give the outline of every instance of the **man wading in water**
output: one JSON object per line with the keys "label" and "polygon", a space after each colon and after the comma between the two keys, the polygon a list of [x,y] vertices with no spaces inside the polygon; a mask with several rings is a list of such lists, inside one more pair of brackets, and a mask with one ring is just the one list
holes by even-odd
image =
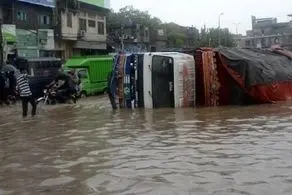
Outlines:
{"label": "man wading in water", "polygon": [[32,116],[34,116],[36,115],[36,111],[37,107],[36,102],[33,97],[29,85],[28,81],[28,77],[24,70],[22,70],[20,75],[18,76],[17,81],[17,86],[19,91],[20,97],[22,101],[23,117],[27,117],[28,107],[28,103],[30,103],[32,107]]}

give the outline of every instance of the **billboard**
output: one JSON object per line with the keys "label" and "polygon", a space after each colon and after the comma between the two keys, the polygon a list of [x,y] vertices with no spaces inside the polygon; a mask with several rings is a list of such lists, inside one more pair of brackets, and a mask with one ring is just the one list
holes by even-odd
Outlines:
{"label": "billboard", "polygon": [[24,2],[34,4],[43,6],[48,7],[54,8],[55,6],[55,0],[19,0],[17,1]]}
{"label": "billboard", "polygon": [[106,8],[109,9],[110,7],[110,0],[80,0],[78,1],[93,5],[100,7]]}

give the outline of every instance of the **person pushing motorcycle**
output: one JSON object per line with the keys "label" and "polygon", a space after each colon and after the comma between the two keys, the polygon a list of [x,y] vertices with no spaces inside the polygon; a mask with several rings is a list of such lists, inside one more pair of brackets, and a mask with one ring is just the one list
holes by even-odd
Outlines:
{"label": "person pushing motorcycle", "polygon": [[[57,99],[62,102],[65,102],[68,97],[72,98],[74,102],[76,102],[76,98],[74,97],[76,92],[75,85],[75,83],[72,76],[69,74],[67,74],[63,71],[59,71],[57,74],[57,75],[53,82],[48,85],[47,87],[50,88],[55,85],[57,84],[56,95],[56,99]],[[60,81],[62,82],[59,82]]]}

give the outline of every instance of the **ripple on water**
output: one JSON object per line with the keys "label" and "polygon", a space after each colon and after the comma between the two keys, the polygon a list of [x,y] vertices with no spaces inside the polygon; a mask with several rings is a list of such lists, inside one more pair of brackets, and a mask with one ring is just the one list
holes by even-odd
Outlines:
{"label": "ripple on water", "polygon": [[10,168],[8,169],[13,168],[18,168],[22,166],[21,164],[17,163],[12,163],[8,165],[7,165],[2,168],[6,169]]}
{"label": "ripple on water", "polygon": [[0,194],[3,195],[9,195],[15,192],[13,191],[8,191],[0,189]]}
{"label": "ripple on water", "polygon": [[75,180],[76,179],[68,176],[61,176],[57,178],[52,178],[44,180],[40,185],[41,187],[48,186],[53,186],[64,185],[69,183]]}

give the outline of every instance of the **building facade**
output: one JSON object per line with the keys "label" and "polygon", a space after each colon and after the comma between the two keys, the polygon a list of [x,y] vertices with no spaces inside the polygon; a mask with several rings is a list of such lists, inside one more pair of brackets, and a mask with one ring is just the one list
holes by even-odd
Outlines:
{"label": "building facade", "polygon": [[53,57],[55,48],[54,41],[54,36],[53,13],[53,8],[48,6],[32,4],[31,3],[21,2],[17,1],[14,7],[15,11],[14,14],[16,29],[16,36],[17,40],[16,47],[19,56],[26,57]]}
{"label": "building facade", "polygon": [[148,27],[140,24],[130,23],[126,24],[122,24],[115,26],[111,26],[107,29],[109,30],[109,34],[107,42],[108,45],[114,48],[114,52],[122,52],[122,51],[127,53],[144,52],[149,51],[150,47],[150,32]]}
{"label": "building facade", "polygon": [[53,4],[48,3],[49,1],[44,2],[43,4],[35,3],[35,1],[27,0],[12,0],[10,1],[4,0],[1,5],[2,5],[2,30],[3,38],[2,43],[4,50],[5,56],[5,61],[8,55],[16,51],[17,55],[21,57],[32,58],[43,57],[48,56],[52,56],[55,47],[54,45],[53,14]]}
{"label": "building facade", "polygon": [[277,18],[257,18],[254,16],[252,16],[252,30],[247,31],[247,36],[243,37],[239,40],[238,41],[240,47],[255,48],[268,48],[275,44],[278,44],[282,46],[287,48],[292,49],[292,20],[289,22],[279,22],[278,23]]}
{"label": "building facade", "polygon": [[96,55],[105,52],[107,48],[106,41],[107,34],[106,29],[106,15],[109,9],[86,3],[79,1],[58,1],[57,10],[58,10],[59,20],[57,28],[58,36],[56,40],[56,49],[62,51],[62,57],[66,59],[77,55]]}
{"label": "building facade", "polygon": [[128,24],[122,24],[114,26],[113,25],[108,28],[109,32],[107,42],[108,46],[113,47],[113,52],[118,53],[116,52],[136,53],[138,52],[161,51],[166,48],[167,40],[166,29],[162,27],[157,29],[152,29],[146,26],[139,24],[129,22]]}
{"label": "building facade", "polygon": [[158,29],[152,29],[151,33],[150,34],[150,40],[151,46],[150,50],[154,52],[155,51],[159,52],[162,51],[167,48],[167,40],[166,29],[164,28],[160,28]]}
{"label": "building facade", "polygon": [[27,58],[48,57],[59,57],[65,59],[69,58],[75,55],[93,55],[101,53],[107,49],[106,44],[106,15],[109,10],[109,0],[101,0],[97,2],[88,0],[12,0],[0,0],[0,15],[2,18],[2,25],[1,29],[3,34],[2,44],[5,49],[5,57],[11,52],[17,53],[18,56]]}

